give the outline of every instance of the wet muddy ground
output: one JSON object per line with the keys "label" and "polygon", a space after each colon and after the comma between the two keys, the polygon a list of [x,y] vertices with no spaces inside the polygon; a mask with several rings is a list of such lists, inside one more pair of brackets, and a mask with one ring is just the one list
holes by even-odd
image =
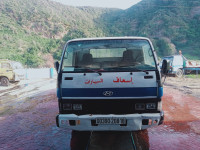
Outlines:
{"label": "wet muddy ground", "polygon": [[167,77],[164,84],[166,85],[164,86],[168,86],[172,88],[177,89],[182,92],[186,94],[187,95],[191,95],[200,99],[200,78],[199,78],[196,76],[193,77],[195,78],[189,78],[186,76],[184,76],[180,78],[174,77]]}
{"label": "wet muddy ground", "polygon": [[[0,89],[0,150],[10,150],[17,149],[24,150],[47,149],[66,150],[70,149],[70,142],[73,147],[81,150],[80,147],[84,147],[88,145],[88,150],[109,149],[115,150],[118,149],[124,150],[129,149],[134,149],[131,140],[130,132],[93,132],[89,143],[90,132],[72,134],[71,130],[64,130],[56,127],[55,118],[58,112],[58,106],[55,87],[55,80],[51,80],[46,80],[32,83],[28,85],[21,85],[21,87],[10,89]],[[171,86],[167,85],[164,89],[163,106],[165,114],[165,119],[164,124],[147,130],[133,132],[132,135],[136,149],[167,150],[165,149],[176,150],[181,150],[185,149],[190,150],[200,150],[200,99],[187,94]]]}
{"label": "wet muddy ground", "polygon": [[163,103],[163,107],[165,114],[165,120],[163,125],[153,128],[148,129],[148,134],[150,149],[176,149],[181,150],[185,149],[189,150],[200,149],[200,100],[197,98],[183,94],[183,93],[170,87],[165,87],[164,93]]}

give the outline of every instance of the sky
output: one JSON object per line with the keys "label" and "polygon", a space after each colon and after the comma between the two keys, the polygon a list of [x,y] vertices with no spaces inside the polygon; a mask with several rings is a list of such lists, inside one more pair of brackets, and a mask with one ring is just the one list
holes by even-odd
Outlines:
{"label": "sky", "polygon": [[100,7],[115,8],[126,9],[141,1],[142,0],[53,0],[59,2],[63,4],[74,6],[89,6]]}

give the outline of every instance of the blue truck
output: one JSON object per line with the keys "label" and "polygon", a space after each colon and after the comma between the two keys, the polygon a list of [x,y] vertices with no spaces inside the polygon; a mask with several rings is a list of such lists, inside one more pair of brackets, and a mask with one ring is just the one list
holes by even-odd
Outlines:
{"label": "blue truck", "polygon": [[[57,93],[59,108],[59,113],[56,118],[57,126],[61,128],[66,128],[81,131],[129,131],[142,130],[154,126],[162,124],[164,119],[164,113],[162,109],[162,105],[163,87],[161,81],[161,72],[155,51],[151,42],[148,38],[140,37],[107,37],[105,38],[87,38],[70,40],[66,44],[63,51],[60,63],[56,61],[55,66],[58,73],[57,86]],[[164,65],[163,72],[166,72],[167,66],[165,62]]]}

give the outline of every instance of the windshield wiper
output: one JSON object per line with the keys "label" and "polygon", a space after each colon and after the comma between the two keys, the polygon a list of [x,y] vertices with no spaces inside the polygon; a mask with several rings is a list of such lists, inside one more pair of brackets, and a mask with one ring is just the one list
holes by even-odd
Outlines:
{"label": "windshield wiper", "polygon": [[84,68],[88,70],[86,71],[89,71],[97,73],[101,76],[103,74],[99,71],[104,71],[102,69],[96,70],[89,68]]}
{"label": "windshield wiper", "polygon": [[[118,66],[118,67],[104,68],[106,70],[110,70],[108,69],[112,70],[123,68],[123,69],[125,68],[129,68],[129,69],[124,71],[131,72],[132,75],[132,72],[135,72],[133,71],[138,72],[146,72],[144,73],[149,74],[149,71],[155,71],[153,70],[148,70],[144,69],[146,70],[135,68],[130,68],[132,66]],[[116,70],[116,71],[117,71],[118,70]]]}
{"label": "windshield wiper", "polygon": [[75,68],[82,69],[84,73],[84,77],[86,75],[86,71],[87,73],[88,71],[98,73],[101,77],[102,73],[99,71],[104,71],[101,69],[98,70],[94,69],[96,68],[92,69],[88,67],[76,66],[72,66]]}
{"label": "windshield wiper", "polygon": [[144,70],[135,68],[134,69],[133,71],[137,71],[144,72],[147,74],[149,74],[149,71],[148,70]]}

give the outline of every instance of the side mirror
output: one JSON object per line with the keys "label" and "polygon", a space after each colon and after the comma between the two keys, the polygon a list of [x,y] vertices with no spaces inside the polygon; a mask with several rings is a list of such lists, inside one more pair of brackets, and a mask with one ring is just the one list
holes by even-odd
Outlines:
{"label": "side mirror", "polygon": [[57,60],[54,64],[54,66],[57,72],[58,72],[59,67],[60,65],[58,61]]}
{"label": "side mirror", "polygon": [[167,75],[168,71],[169,73],[170,67],[170,61],[169,61],[165,59],[164,59],[162,63],[162,71],[161,69],[162,73],[162,74]]}

